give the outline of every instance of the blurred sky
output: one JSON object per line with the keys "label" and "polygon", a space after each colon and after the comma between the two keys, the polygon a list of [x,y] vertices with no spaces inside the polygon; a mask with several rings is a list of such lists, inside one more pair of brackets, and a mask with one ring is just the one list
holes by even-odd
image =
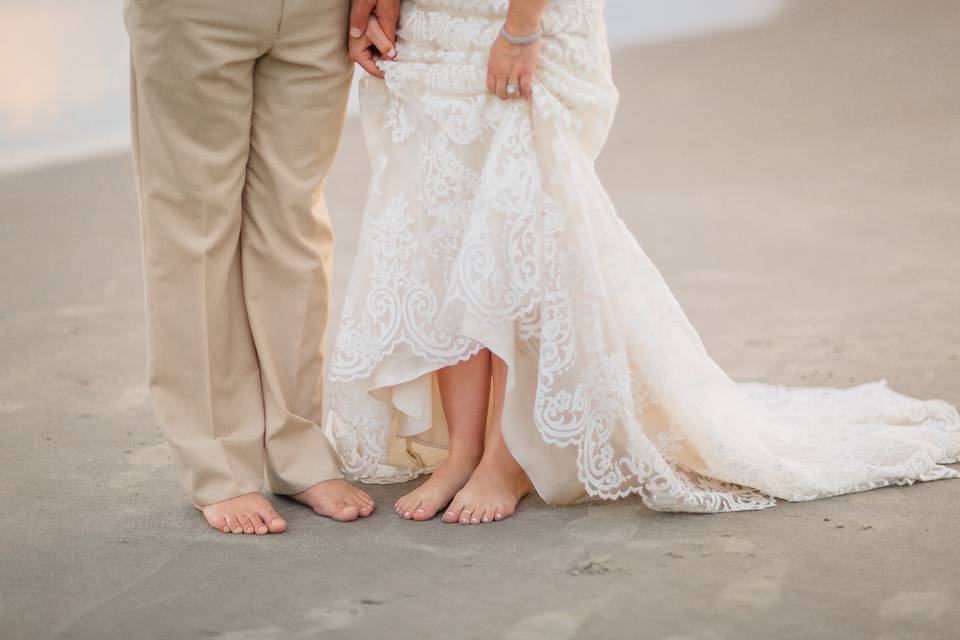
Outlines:
{"label": "blurred sky", "polygon": [[[0,129],[0,171],[124,148],[129,144],[128,107],[128,60],[127,41],[121,18],[121,0],[2,0],[0,7]],[[607,0],[608,31],[612,46],[680,37],[703,32],[733,28],[765,20],[778,13],[786,0]]]}

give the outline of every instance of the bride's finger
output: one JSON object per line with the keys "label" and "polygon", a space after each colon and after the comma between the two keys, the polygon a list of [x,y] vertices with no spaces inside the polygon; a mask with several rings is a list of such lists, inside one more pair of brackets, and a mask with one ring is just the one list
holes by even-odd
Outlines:
{"label": "bride's finger", "polygon": [[385,34],[377,19],[371,16],[365,34],[384,57],[391,59],[395,57],[396,53],[394,42]]}
{"label": "bride's finger", "polygon": [[496,80],[496,93],[499,98],[503,100],[509,99],[506,89],[507,81],[503,76],[498,76]]}
{"label": "bride's finger", "polygon": [[511,75],[506,84],[506,90],[508,99],[513,99],[513,100],[521,98],[521,91],[520,78],[516,75]]}
{"label": "bride's finger", "polygon": [[352,38],[349,44],[349,50],[351,58],[365,70],[370,74],[381,79],[384,78],[384,74],[376,65],[376,59],[370,46],[369,40],[365,36],[361,38]]}
{"label": "bride's finger", "polygon": [[533,85],[533,74],[524,74],[520,79],[520,92],[524,99],[532,99]]}

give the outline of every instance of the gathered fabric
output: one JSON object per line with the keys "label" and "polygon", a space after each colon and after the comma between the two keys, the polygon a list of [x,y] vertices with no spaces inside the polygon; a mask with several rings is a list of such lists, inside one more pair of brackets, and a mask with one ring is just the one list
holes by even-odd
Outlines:
{"label": "gathered fabric", "polygon": [[373,171],[358,250],[329,362],[327,429],[336,441],[346,477],[365,482],[401,482],[432,470],[443,457],[448,438],[434,373],[488,349],[509,367],[502,431],[507,445],[545,501],[560,504],[638,494],[648,507],[663,511],[716,512],[765,508],[780,500],[802,501],[898,484],[960,476],[946,465],[960,456],[960,415],[947,402],[910,399],[877,382],[848,389],[790,387],[734,383],[709,356],[664,280],[615,211],[593,168],[608,133],[617,103],[600,0],[553,0],[543,19],[542,62],[536,74],[532,100],[501,100],[486,91],[486,59],[506,14],[507,0],[414,0],[403,3],[396,60],[381,62],[386,80],[366,76],[361,83],[361,110]]}

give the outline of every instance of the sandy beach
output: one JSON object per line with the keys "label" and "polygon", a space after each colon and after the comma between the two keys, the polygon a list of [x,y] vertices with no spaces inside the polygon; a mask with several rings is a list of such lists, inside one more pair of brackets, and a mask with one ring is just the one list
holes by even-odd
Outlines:
{"label": "sandy beach", "polygon": [[[388,506],[408,485],[372,487],[381,508],[369,521],[347,526],[320,519],[285,499],[276,499],[291,528],[285,535],[259,539],[213,534],[187,502],[149,407],[146,391],[139,231],[129,158],[113,156],[0,177],[0,351],[4,365],[0,370],[0,508],[5,524],[0,553],[0,637],[28,639],[220,638],[226,640],[309,638],[624,638],[692,640],[941,639],[957,637],[960,619],[959,481],[895,488],[751,513],[699,516],[651,513],[636,499],[555,509],[529,497],[513,519],[484,528],[401,521]],[[738,380],[845,386],[883,378],[903,393],[960,403],[960,89],[954,78],[960,4],[941,0],[805,0],[764,26],[619,50],[613,60],[622,102],[610,141],[599,162],[600,173],[621,215],[663,272],[716,360]],[[327,196],[337,235],[335,290],[342,295],[357,240],[368,166],[358,120],[349,119]]]}

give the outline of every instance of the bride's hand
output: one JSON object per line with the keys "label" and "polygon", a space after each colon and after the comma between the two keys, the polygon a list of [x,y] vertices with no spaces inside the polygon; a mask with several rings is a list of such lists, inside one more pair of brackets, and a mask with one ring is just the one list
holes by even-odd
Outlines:
{"label": "bride's hand", "polygon": [[[496,95],[502,99],[517,99],[521,97],[528,99],[532,97],[533,76],[539,64],[541,42],[537,42],[527,45],[514,45],[506,41],[502,36],[498,36],[491,48],[488,64],[487,86],[489,93]],[[516,91],[508,92],[507,86],[518,87]],[[515,35],[527,35],[523,33]]]}
{"label": "bride's hand", "polygon": [[369,15],[367,26],[361,36],[357,37],[351,34],[348,44],[349,55],[352,59],[370,74],[382,79],[384,75],[376,64],[379,60],[384,59],[393,60],[396,55],[395,43],[386,33],[374,15]]}

